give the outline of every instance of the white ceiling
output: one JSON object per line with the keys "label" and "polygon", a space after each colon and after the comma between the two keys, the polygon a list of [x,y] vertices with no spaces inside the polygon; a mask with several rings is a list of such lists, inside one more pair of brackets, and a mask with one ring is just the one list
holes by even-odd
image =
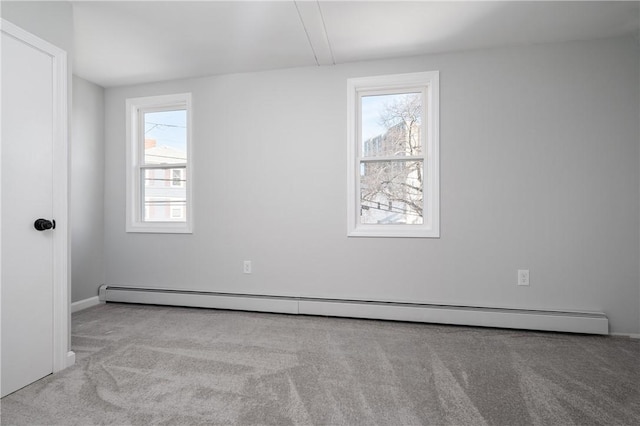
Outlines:
{"label": "white ceiling", "polygon": [[640,28],[640,2],[506,2],[294,1],[73,1],[76,46],[74,72],[81,77],[106,87],[199,76],[316,65],[325,66],[356,61],[503,46],[611,37],[628,34],[638,35]]}

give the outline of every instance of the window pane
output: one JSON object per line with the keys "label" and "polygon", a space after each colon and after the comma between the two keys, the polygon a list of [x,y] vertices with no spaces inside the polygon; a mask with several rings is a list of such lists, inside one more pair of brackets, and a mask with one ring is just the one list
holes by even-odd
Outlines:
{"label": "window pane", "polygon": [[361,199],[360,220],[362,224],[423,224],[423,160],[401,161],[365,162],[360,162],[360,181]]}
{"label": "window pane", "polygon": [[[179,169],[147,168],[142,171],[143,175],[144,183],[142,187],[143,193],[143,203],[142,210],[144,213],[144,221],[149,222],[186,222],[186,183],[184,168]],[[180,185],[174,185],[176,173],[176,171],[180,172]]]}
{"label": "window pane", "polygon": [[144,152],[144,164],[161,164],[186,163],[187,159],[187,131],[186,127],[187,119],[187,115],[186,110],[175,110],[173,111],[151,112],[144,113],[144,127],[145,131]]}
{"label": "window pane", "polygon": [[367,96],[361,97],[361,121],[362,157],[422,155],[421,127],[423,103],[421,93],[407,93],[405,94],[398,94]]}

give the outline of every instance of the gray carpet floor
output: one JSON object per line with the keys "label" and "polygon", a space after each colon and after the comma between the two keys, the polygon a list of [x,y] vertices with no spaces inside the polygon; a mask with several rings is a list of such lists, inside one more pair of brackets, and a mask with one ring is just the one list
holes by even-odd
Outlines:
{"label": "gray carpet floor", "polygon": [[144,425],[152,424],[291,425],[625,425],[640,425],[640,340],[635,339],[364,320],[119,304],[100,305],[72,315],[72,348],[78,357],[75,365],[61,373],[49,376],[1,400],[2,425],[44,424],[85,425],[93,424]]}

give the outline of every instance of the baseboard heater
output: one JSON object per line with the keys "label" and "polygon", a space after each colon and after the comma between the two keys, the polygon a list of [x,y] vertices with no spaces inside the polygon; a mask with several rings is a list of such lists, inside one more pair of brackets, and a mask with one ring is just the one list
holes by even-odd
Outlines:
{"label": "baseboard heater", "polygon": [[313,298],[300,297],[255,295],[131,287],[104,285],[100,288],[100,300],[104,302],[113,302],[178,306],[279,313],[389,320],[502,328],[595,334],[608,335],[608,319],[604,313],[594,312],[574,312],[458,306],[410,303]]}

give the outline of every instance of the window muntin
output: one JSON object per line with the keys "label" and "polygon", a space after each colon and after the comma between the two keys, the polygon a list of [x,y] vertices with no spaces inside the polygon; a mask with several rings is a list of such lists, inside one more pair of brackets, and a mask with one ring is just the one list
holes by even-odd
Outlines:
{"label": "window muntin", "polygon": [[348,236],[439,237],[438,180],[438,72],[429,72],[353,79],[349,80],[349,131]]}
{"label": "window muntin", "polygon": [[192,226],[191,198],[192,188],[190,176],[192,175],[190,129],[190,94],[173,95],[131,99],[127,100],[128,136],[128,158],[129,166],[127,187],[129,192],[127,210],[128,217],[127,232],[191,232]]}

